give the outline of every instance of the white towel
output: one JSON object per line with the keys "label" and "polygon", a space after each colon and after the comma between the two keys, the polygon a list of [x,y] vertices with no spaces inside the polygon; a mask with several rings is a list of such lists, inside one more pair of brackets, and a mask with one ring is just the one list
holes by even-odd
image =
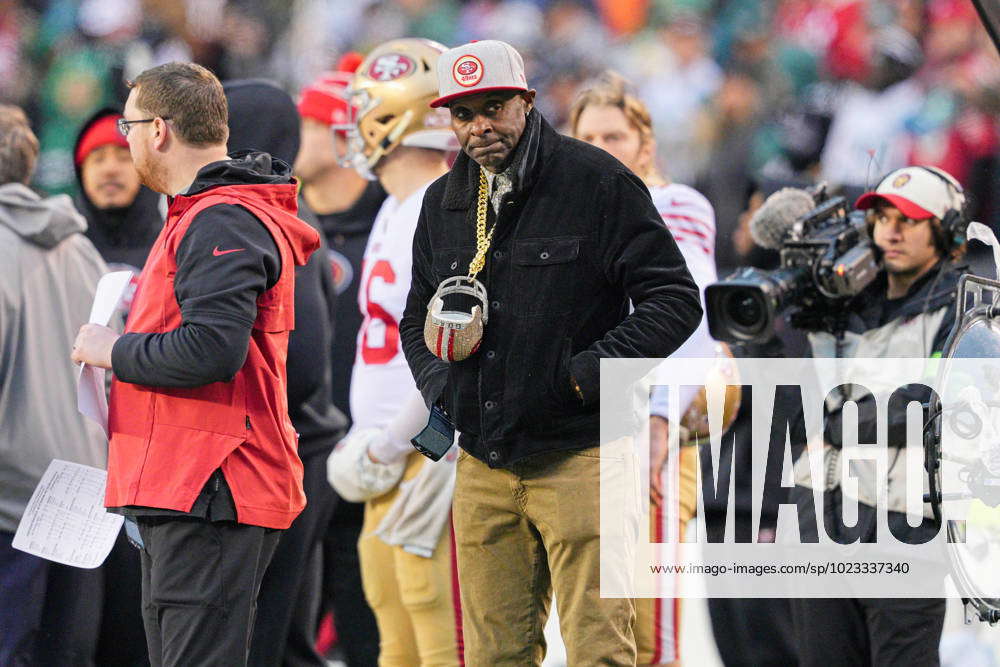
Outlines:
{"label": "white towel", "polygon": [[428,558],[432,556],[445,526],[449,522],[455,481],[457,446],[453,445],[450,451],[437,462],[427,459],[415,477],[401,483],[399,496],[374,533],[387,544],[401,547],[409,553]]}

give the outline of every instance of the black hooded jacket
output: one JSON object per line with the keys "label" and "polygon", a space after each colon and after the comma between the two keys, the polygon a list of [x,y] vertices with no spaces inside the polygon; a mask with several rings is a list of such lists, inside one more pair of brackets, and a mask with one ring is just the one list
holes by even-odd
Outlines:
{"label": "black hooded jacket", "polygon": [[[88,225],[85,235],[90,239],[105,261],[113,270],[128,269],[138,274],[144,265],[149,252],[163,225],[163,211],[160,206],[161,195],[141,185],[136,197],[130,206],[118,209],[98,209],[83,190],[81,167],[76,165],[75,172],[78,185],[77,208],[86,218]],[[111,108],[103,108],[86,121],[78,134],[74,148],[74,155],[84,135],[91,126],[102,118],[112,115],[119,115],[121,111]]]}
{"label": "black hooded jacket", "polygon": [[[268,231],[250,211],[235,204],[219,204],[206,208],[194,217],[177,248],[176,259],[178,269],[172,286],[184,319],[184,326],[164,334],[126,333],[115,343],[112,366],[121,381],[157,387],[195,387],[218,381],[228,381],[244,363],[260,294],[275,285],[281,273],[281,261],[278,249]],[[288,183],[292,177],[288,165],[263,153],[237,155],[232,159],[210,163],[202,168],[184,194],[194,194],[216,187],[235,184]],[[203,249],[214,248],[246,248],[225,264],[202,261]]]}
{"label": "black hooded jacket", "polygon": [[[303,457],[328,453],[344,433],[347,418],[332,404],[331,393],[330,349],[333,337],[336,294],[327,261],[327,249],[321,232],[321,248],[310,257],[306,266],[296,267],[295,292],[295,327],[289,338],[287,369],[289,414],[299,435],[299,455]],[[229,153],[248,149],[264,151],[289,164],[293,164],[299,148],[299,116],[291,97],[273,84],[260,80],[236,80],[223,83],[229,105]],[[318,229],[315,219],[308,212],[300,211],[300,218]]]}

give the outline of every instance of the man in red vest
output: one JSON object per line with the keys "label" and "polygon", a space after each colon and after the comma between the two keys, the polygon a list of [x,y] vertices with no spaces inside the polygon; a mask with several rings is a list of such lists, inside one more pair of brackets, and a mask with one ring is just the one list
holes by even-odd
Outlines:
{"label": "man in red vest", "polygon": [[245,664],[258,588],[282,529],[287,528],[305,505],[296,435],[287,413],[285,364],[289,331],[293,328],[294,271],[318,246],[318,233],[296,217],[296,186],[287,164],[264,153],[247,151],[227,156],[227,104],[221,84],[211,72],[195,64],[170,63],[145,71],[134,81],[119,125],[144,185],[170,196],[167,220],[146,261],[123,336],[99,325],[83,325],[73,349],[72,360],[115,370],[109,413],[110,441],[105,505],[137,524],[142,549],[143,613],[152,665]]}

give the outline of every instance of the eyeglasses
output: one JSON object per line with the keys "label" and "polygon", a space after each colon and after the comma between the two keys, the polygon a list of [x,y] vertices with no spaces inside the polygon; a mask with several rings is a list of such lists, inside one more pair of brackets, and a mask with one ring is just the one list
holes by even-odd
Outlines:
{"label": "eyeglasses", "polygon": [[[120,117],[117,121],[117,127],[122,136],[127,137],[129,133],[132,124],[153,122],[157,117],[145,119],[135,120],[130,121]],[[160,117],[163,121],[171,120],[171,116]]]}

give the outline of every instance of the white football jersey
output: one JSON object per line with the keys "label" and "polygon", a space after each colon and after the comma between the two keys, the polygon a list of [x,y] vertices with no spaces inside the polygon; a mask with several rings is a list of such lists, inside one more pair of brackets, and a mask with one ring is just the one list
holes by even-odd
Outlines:
{"label": "white football jersey", "polygon": [[[651,197],[666,226],[674,238],[701,295],[703,310],[705,305],[703,292],[707,286],[717,281],[714,252],[716,231],[714,209],[706,198],[691,187],[676,183],[650,188]],[[673,357],[710,358],[715,357],[715,342],[709,335],[707,318],[705,314],[694,333],[674,352]],[[667,416],[667,395],[664,387],[654,390],[651,399],[651,413]],[[685,410],[697,393],[693,387],[682,390],[679,398],[681,413]]]}
{"label": "white football jersey", "polygon": [[358,293],[358,303],[364,319],[358,332],[356,355],[350,389],[351,411],[355,429],[386,426],[399,411],[411,394],[416,391],[415,383],[403,353],[399,330],[411,282],[412,243],[427,183],[401,202],[390,195],[383,203],[371,231],[365,251]]}
{"label": "white football jersey", "polygon": [[714,257],[716,229],[714,209],[707,199],[691,187],[676,182],[665,185],[651,187],[650,192],[654,204],[677,243],[686,261],[695,281],[701,289],[717,280]]}

